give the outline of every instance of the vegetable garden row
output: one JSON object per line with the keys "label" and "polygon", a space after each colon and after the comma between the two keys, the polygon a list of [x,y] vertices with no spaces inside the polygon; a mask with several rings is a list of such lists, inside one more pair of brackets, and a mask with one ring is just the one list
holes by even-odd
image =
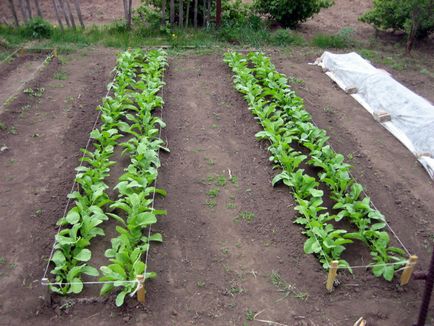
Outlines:
{"label": "vegetable garden row", "polygon": [[[105,255],[110,263],[99,268],[103,276],[99,279],[103,284],[101,294],[109,293],[115,287],[123,287],[116,299],[116,305],[122,305],[126,294],[133,292],[137,287],[136,276],[144,274],[145,279],[154,277],[156,273],[148,272],[146,266],[142,261],[142,256],[148,249],[150,241],[162,242],[162,235],[157,233],[144,235],[143,230],[157,222],[156,216],[165,214],[164,210],[154,210],[153,203],[155,193],[165,195],[164,191],[153,186],[158,174],[160,164],[158,152],[160,148],[167,150],[159,136],[159,126],[164,127],[163,120],[152,115],[153,110],[163,107],[163,99],[157,94],[163,85],[162,77],[167,64],[165,51],[156,50],[145,53],[140,50],[122,52],[117,61],[116,76],[112,85],[113,97],[106,97],[99,108],[100,114],[101,126],[91,132],[90,136],[93,141],[93,152],[84,148],[82,161],[86,166],[81,165],[76,169],[77,173],[75,180],[79,189],[68,196],[74,200],[74,207],[57,223],[62,228],[55,238],[55,251],[50,260],[55,266],[50,273],[55,274],[55,282],[50,287],[52,291],[61,294],[80,293],[83,288],[82,274],[96,277],[101,274],[97,269],[89,264],[92,254],[88,248],[95,237],[104,235],[104,230],[99,226],[110,218],[116,221],[117,236],[111,240],[111,247],[105,251]],[[110,167],[116,163],[110,160],[114,153],[116,145],[123,148],[122,155],[128,155],[130,162],[114,188],[117,192],[117,198],[110,199],[107,191],[109,187],[105,182],[110,173]]]}
{"label": "vegetable garden row", "polygon": [[[162,78],[167,64],[166,52],[160,50],[144,51],[130,50],[119,55],[114,81],[110,86],[114,96],[105,98],[99,109],[100,126],[91,132],[93,150],[83,149],[83,157],[75,178],[78,189],[68,196],[74,201],[73,207],[58,222],[60,230],[55,238],[54,250],[50,262],[55,280],[49,284],[52,291],[62,295],[80,293],[87,281],[87,277],[100,277],[93,283],[100,283],[102,296],[119,287],[115,305],[121,306],[127,294],[135,293],[139,285],[136,277],[143,276],[144,280],[155,277],[155,273],[148,272],[145,262],[151,241],[162,242],[162,234],[151,232],[151,226],[157,222],[157,216],[167,214],[164,210],[154,210],[155,193],[165,196],[165,191],[156,187],[160,149],[168,151],[160,137],[160,129],[166,125],[160,118],[153,115],[154,109],[163,109],[163,98],[157,95],[164,85]],[[351,270],[351,266],[342,256],[348,245],[356,241],[363,243],[369,249],[372,259],[372,270],[374,275],[391,281],[397,270],[407,263],[406,252],[391,245],[385,219],[364,194],[362,185],[356,182],[350,174],[350,165],[344,162],[344,156],[336,152],[327,144],[328,138],[325,131],[315,126],[310,115],[304,108],[303,101],[289,87],[285,76],[277,72],[270,59],[261,53],[240,54],[235,52],[227,52],[224,61],[233,69],[235,88],[243,94],[253,114],[265,130],[256,134],[257,139],[269,141],[270,159],[281,172],[272,181],[273,185],[281,181],[291,188],[299,216],[294,222],[305,227],[303,232],[307,237],[304,246],[305,254],[316,254],[325,269],[330,269],[332,261],[338,261],[338,267]],[[111,239],[111,247],[106,250],[107,265],[96,268],[90,265],[92,253],[89,248],[94,238],[105,236],[102,226],[110,219],[116,223],[117,236]],[[116,190],[115,198],[109,198],[110,189],[106,182],[112,166],[117,163],[111,160],[117,147],[122,147],[122,155],[129,157],[129,164],[112,190]],[[320,188],[325,185],[334,205],[328,208],[323,206],[325,193]],[[309,175],[305,170],[317,171],[316,175]],[[351,225],[347,229],[340,225]]]}

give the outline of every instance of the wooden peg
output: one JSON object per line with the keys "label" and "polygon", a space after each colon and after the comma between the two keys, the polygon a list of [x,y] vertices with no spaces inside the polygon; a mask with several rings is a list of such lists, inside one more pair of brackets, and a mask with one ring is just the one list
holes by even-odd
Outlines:
{"label": "wooden peg", "polygon": [[53,53],[52,51],[53,57],[57,58],[58,57],[58,53],[57,48],[54,48]]}
{"label": "wooden peg", "polygon": [[418,258],[416,255],[411,255],[409,258],[401,276],[400,281],[400,285],[403,286],[409,283],[411,277],[415,266],[417,262]]}
{"label": "wooden peg", "polygon": [[366,320],[362,317],[360,317],[354,324],[353,326],[366,326]]}
{"label": "wooden peg", "polygon": [[326,288],[330,293],[333,289],[333,285],[336,278],[338,266],[339,261],[332,261],[329,269],[326,286]]}
{"label": "wooden peg", "polygon": [[138,286],[137,295],[137,299],[140,303],[144,304],[145,302],[145,293],[146,293],[144,285],[144,275],[137,275]]}
{"label": "wooden peg", "polygon": [[44,278],[41,280],[41,284],[44,288],[43,289],[43,300],[48,304],[46,305],[51,305],[52,301],[50,300],[52,299],[49,285],[48,286],[49,282],[48,278]]}

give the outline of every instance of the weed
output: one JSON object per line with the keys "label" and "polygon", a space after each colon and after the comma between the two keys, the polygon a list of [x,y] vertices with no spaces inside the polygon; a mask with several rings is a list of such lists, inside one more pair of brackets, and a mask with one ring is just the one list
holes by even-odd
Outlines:
{"label": "weed", "polygon": [[213,208],[216,207],[217,203],[215,199],[208,199],[206,202],[206,204],[209,208]]}
{"label": "weed", "polygon": [[219,114],[215,112],[213,112],[213,115],[214,119],[218,121],[222,119],[221,118]]}
{"label": "weed", "polygon": [[251,321],[255,320],[254,319],[255,313],[252,309],[248,308],[246,312],[246,320]]}
{"label": "weed", "polygon": [[4,265],[6,263],[6,259],[4,257],[0,257],[0,265]]}
{"label": "weed", "polygon": [[204,281],[197,281],[196,286],[199,288],[204,288],[206,284]]}
{"label": "weed", "polygon": [[0,121],[0,130],[6,130],[7,128],[6,124]]}
{"label": "weed", "polygon": [[26,94],[30,95],[28,96],[39,97],[37,98],[42,97],[45,92],[45,89],[43,88],[36,88],[34,89],[30,88],[26,88],[23,92]]}
{"label": "weed", "polygon": [[59,80],[67,80],[68,76],[68,75],[65,71],[59,70],[57,71],[56,71],[53,77],[54,79]]}
{"label": "weed", "polygon": [[17,130],[15,126],[11,126],[8,130],[9,133],[13,135],[16,135],[17,134]]}
{"label": "weed", "polygon": [[303,85],[304,83],[304,81],[303,80],[298,78],[294,76],[289,76],[288,79],[289,83],[299,85]]}
{"label": "weed", "polygon": [[282,278],[279,273],[273,270],[271,273],[270,278],[272,284],[277,288],[279,292],[283,293],[283,295],[282,299],[287,298],[291,294],[294,298],[299,299],[303,301],[306,301],[308,297],[308,294],[304,292],[298,291],[296,287],[288,283],[284,280]]}
{"label": "weed", "polygon": [[236,209],[236,204],[233,202],[229,202],[228,204],[227,202],[226,208],[231,209]]}
{"label": "weed", "polygon": [[213,188],[209,190],[207,194],[210,198],[215,198],[219,195],[220,189],[216,188]]}
{"label": "weed", "polygon": [[247,211],[241,211],[236,219],[237,220],[243,220],[249,223],[253,221],[255,217],[255,213]]}
{"label": "weed", "polygon": [[219,125],[217,124],[212,124],[211,127],[213,129],[218,129],[219,127]]}
{"label": "weed", "polygon": [[236,176],[232,176],[230,179],[231,183],[235,185],[239,184],[238,183],[238,177]]}
{"label": "weed", "polygon": [[207,163],[209,166],[213,166],[215,163],[212,159],[208,158],[204,158],[204,159]]}
{"label": "weed", "polygon": [[224,256],[225,254],[225,256],[229,255],[229,249],[225,247],[223,248],[221,248],[221,250]]}
{"label": "weed", "polygon": [[216,179],[216,185],[222,187],[224,187],[226,184],[226,177],[224,176],[218,176]]}

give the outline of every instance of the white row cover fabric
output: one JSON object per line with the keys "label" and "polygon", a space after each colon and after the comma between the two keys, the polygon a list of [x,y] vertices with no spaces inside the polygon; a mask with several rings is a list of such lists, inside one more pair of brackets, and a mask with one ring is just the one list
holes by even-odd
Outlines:
{"label": "white row cover fabric", "polygon": [[333,54],[325,51],[322,56],[316,60],[315,64],[321,66],[328,76],[338,84],[345,92],[349,93],[368,111],[375,116],[384,115],[388,116],[390,121],[380,122],[414,154],[427,171],[432,179],[434,179],[434,107],[430,102],[411,91],[392,78],[386,71],[373,67],[369,62],[356,53],[340,54]]}

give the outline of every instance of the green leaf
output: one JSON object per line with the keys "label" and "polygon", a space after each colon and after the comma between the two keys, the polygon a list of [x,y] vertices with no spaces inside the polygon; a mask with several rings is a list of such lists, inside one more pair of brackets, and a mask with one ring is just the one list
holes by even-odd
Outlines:
{"label": "green leaf", "polygon": [[78,213],[78,209],[77,207],[73,207],[68,213],[65,218],[68,223],[73,225],[79,222],[80,220],[80,214]]}
{"label": "green leaf", "polygon": [[86,262],[90,260],[91,256],[91,251],[88,249],[82,249],[78,254],[74,256],[74,259],[79,261]]}
{"label": "green leaf", "polygon": [[68,293],[72,293],[76,294],[80,293],[83,289],[83,285],[82,281],[78,278],[73,278],[71,282],[70,289],[69,288]]}
{"label": "green leaf", "polygon": [[123,305],[125,297],[127,293],[125,290],[123,291],[122,291],[117,295],[116,300],[116,306],[119,307]]}
{"label": "green leaf", "polygon": [[304,252],[307,254],[317,253],[321,251],[321,248],[318,242],[315,237],[310,237],[304,244]]}

